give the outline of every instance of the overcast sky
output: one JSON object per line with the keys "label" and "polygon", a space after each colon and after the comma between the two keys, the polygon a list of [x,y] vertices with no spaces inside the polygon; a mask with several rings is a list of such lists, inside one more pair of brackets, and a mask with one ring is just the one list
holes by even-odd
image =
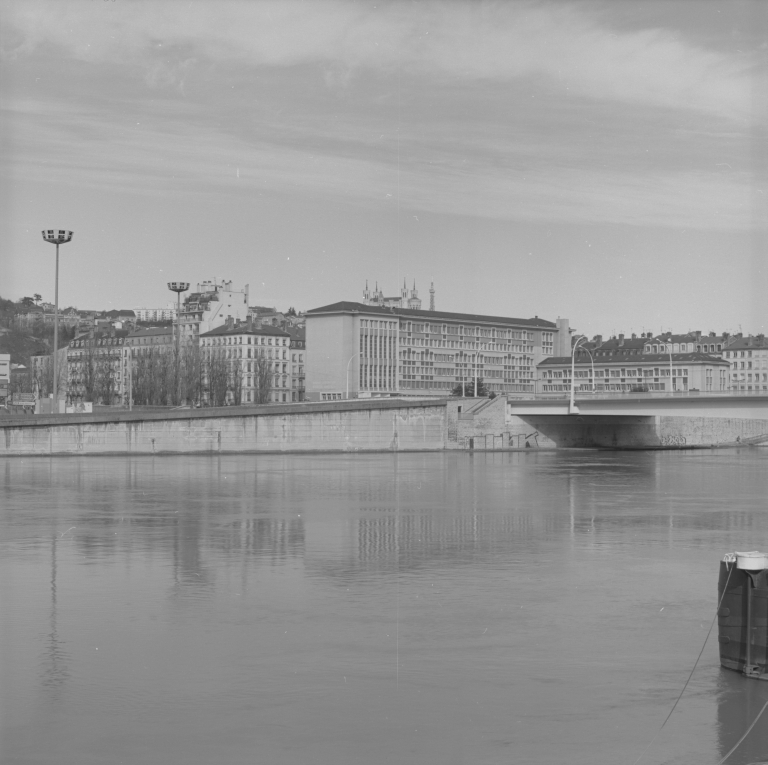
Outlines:
{"label": "overcast sky", "polygon": [[251,303],[308,310],[337,300],[360,300],[366,280],[395,295],[404,277],[416,282],[426,306],[432,279],[439,310],[553,319],[566,315],[574,327],[589,334],[669,329],[765,332],[768,321],[768,200],[766,131],[768,2],[691,0],[579,2],[269,2],[97,0],[0,1],[2,40],[2,222],[0,295],[14,299],[37,292],[53,300],[54,248],[41,239],[42,228],[72,228],[75,239],[61,250],[60,304],[82,308],[153,307],[168,303],[167,280],[201,281],[217,275],[251,287]]}

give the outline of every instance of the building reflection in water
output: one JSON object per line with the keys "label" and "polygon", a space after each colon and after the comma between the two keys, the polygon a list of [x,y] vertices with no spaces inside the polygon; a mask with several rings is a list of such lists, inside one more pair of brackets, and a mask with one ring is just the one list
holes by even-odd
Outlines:
{"label": "building reflection in water", "polygon": [[64,641],[60,638],[58,630],[57,581],[57,549],[58,535],[55,531],[51,539],[51,566],[49,628],[42,664],[42,685],[48,690],[50,699],[58,700],[60,690],[69,676],[66,662],[68,657],[64,649]]}

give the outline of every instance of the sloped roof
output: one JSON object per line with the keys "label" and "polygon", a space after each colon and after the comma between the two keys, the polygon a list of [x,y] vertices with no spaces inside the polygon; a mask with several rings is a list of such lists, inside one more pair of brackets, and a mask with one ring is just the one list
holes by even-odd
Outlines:
{"label": "sloped roof", "polygon": [[[657,364],[661,366],[669,365],[670,354],[641,354],[636,356],[622,357],[610,356],[606,358],[595,359],[594,366],[600,366],[613,364],[618,365],[635,366],[639,364]],[[687,363],[705,363],[730,366],[728,362],[717,357],[699,352],[689,353],[672,353],[672,364]],[[549,357],[540,362],[536,367],[549,366],[571,365],[571,357]],[[591,362],[588,357],[576,355],[576,364],[590,366]]]}
{"label": "sloped roof", "polygon": [[512,326],[527,326],[546,329],[556,329],[556,323],[536,318],[528,319],[448,312],[423,310],[394,307],[379,307],[351,301],[341,301],[336,303],[307,311],[307,316],[328,313],[362,313],[385,316],[400,316],[420,320],[443,320],[497,324],[504,324]]}
{"label": "sloped roof", "polygon": [[207,337],[233,335],[266,335],[286,337],[290,337],[289,333],[281,329],[269,325],[249,327],[249,324],[241,324],[233,327],[222,325],[214,329],[199,335],[201,337]]}

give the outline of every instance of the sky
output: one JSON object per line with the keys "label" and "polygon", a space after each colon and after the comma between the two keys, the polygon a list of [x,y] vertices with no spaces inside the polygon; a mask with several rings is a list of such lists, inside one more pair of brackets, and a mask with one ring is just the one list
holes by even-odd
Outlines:
{"label": "sky", "polygon": [[71,228],[74,240],[61,248],[60,305],[89,309],[162,307],[175,297],[165,283],[223,277],[250,288],[251,304],[306,310],[342,300],[361,300],[366,281],[393,296],[406,278],[428,306],[430,282],[434,282],[438,310],[545,319],[569,318],[572,328],[590,335],[670,330],[766,332],[768,311],[768,4],[759,0],[635,0],[407,2],[168,0],[0,0],[0,215],[0,296],[15,299],[36,293],[53,301],[55,250],[39,233],[43,228]]}

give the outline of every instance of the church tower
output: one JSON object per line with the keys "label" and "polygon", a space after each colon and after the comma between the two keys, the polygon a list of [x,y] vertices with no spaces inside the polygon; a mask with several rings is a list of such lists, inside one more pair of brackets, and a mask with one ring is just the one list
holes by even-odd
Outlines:
{"label": "church tower", "polygon": [[421,310],[421,301],[418,297],[418,293],[416,289],[415,280],[414,281],[413,288],[410,293],[410,296],[407,303],[407,307],[410,309]]}

